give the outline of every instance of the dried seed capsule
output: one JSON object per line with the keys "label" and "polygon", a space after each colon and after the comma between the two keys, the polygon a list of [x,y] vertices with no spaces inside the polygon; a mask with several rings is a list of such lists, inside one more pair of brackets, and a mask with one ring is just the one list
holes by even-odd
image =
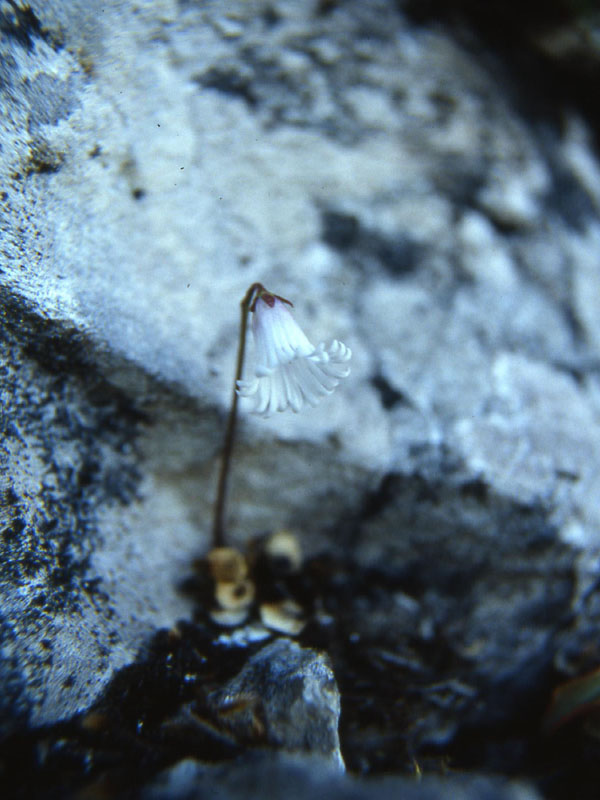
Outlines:
{"label": "dried seed capsule", "polygon": [[227,547],[213,548],[207,555],[207,560],[212,577],[216,583],[236,583],[245,579],[248,573],[248,569],[246,560],[243,554],[235,548]]}
{"label": "dried seed capsule", "polygon": [[286,633],[290,635],[296,635],[300,633],[307,622],[301,616],[303,611],[302,607],[289,598],[282,601],[270,603],[264,603],[260,606],[259,611],[262,622],[267,627],[282,633]]}
{"label": "dried seed capsule", "polygon": [[252,581],[247,579],[234,583],[227,582],[223,583],[217,583],[215,589],[215,598],[221,608],[233,610],[236,609],[248,608],[253,602],[255,594],[255,588]]}
{"label": "dried seed capsule", "polygon": [[265,543],[264,548],[265,553],[269,559],[276,567],[279,571],[290,572],[294,572],[300,569],[302,562],[302,557],[300,545],[298,537],[289,531],[285,530],[280,530],[269,536]]}
{"label": "dried seed capsule", "polygon": [[212,609],[210,612],[210,617],[215,623],[224,627],[234,627],[242,624],[248,618],[248,611],[247,607],[242,609]]}

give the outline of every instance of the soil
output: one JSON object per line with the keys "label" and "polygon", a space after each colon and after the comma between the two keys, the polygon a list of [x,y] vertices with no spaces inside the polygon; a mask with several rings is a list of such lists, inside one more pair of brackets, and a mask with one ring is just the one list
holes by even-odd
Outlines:
{"label": "soil", "polygon": [[[258,594],[253,609],[266,599],[292,598],[305,609],[307,624],[296,640],[302,645],[329,653],[341,695],[340,741],[348,773],[364,776],[387,774],[418,775],[463,772],[493,773],[532,781],[548,800],[595,800],[600,782],[600,741],[592,713],[573,720],[549,735],[543,732],[542,722],[556,675],[548,675],[511,718],[499,713],[477,681],[473,663],[462,662],[440,630],[424,638],[421,632],[399,634],[395,626],[382,623],[398,596],[408,597],[406,574],[389,570],[364,570],[358,564],[324,555],[307,561],[297,573],[257,560],[252,567]],[[160,630],[135,663],[119,671],[93,709],[66,722],[14,735],[3,743],[0,759],[0,778],[4,797],[43,798],[126,796],[152,780],[159,771],[187,757],[215,763],[234,758],[252,747],[266,747],[259,729],[252,741],[238,741],[206,701],[210,693],[236,674],[264,641],[240,646],[223,644],[219,637],[232,631],[215,625],[204,609],[210,608],[213,588],[206,570],[201,569],[182,587],[198,600],[195,619],[181,622],[172,630]]]}

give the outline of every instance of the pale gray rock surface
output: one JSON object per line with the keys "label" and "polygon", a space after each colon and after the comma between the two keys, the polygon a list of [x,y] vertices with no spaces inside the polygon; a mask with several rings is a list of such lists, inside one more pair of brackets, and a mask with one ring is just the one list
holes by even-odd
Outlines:
{"label": "pale gray rock surface", "polygon": [[[315,411],[269,419],[242,418],[231,492],[230,533],[234,542],[283,524],[300,530],[307,551],[352,552],[363,564],[403,565],[410,572],[423,635],[442,626],[460,657],[471,659],[484,691],[469,712],[475,719],[495,696],[499,714],[510,714],[521,693],[555,664],[568,675],[599,636],[600,616],[590,592],[599,578],[600,430],[600,168],[586,124],[567,108],[564,127],[521,114],[513,100],[519,92],[500,67],[456,44],[442,29],[409,24],[397,4],[262,2],[33,2],[1,4],[0,119],[2,494],[0,554],[2,730],[57,721],[89,706],[118,667],[130,662],[151,632],[190,612],[178,588],[193,558],[207,549],[216,467],[235,356],[239,299],[256,279],[294,301],[296,317],[314,341],[337,337],[354,349],[352,377]],[[443,736],[425,725],[424,740]]]}

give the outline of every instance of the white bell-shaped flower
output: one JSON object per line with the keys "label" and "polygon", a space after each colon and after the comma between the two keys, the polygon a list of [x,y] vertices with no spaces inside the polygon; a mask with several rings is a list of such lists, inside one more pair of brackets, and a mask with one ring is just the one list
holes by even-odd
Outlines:
{"label": "white bell-shaped flower", "polygon": [[266,417],[277,411],[284,411],[289,408],[298,413],[305,404],[316,405],[322,396],[332,393],[340,381],[350,373],[351,349],[335,339],[328,347],[322,342],[315,348],[295,321],[287,306],[292,304],[282,298],[262,290],[253,304],[252,330],[255,346],[255,373],[253,379],[237,381],[237,392],[241,397],[254,398],[254,406],[252,412]]}

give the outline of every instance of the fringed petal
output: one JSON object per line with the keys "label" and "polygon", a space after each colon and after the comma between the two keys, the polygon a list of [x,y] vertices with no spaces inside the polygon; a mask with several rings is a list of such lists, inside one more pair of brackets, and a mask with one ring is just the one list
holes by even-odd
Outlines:
{"label": "fringed petal", "polygon": [[238,396],[254,399],[253,413],[267,417],[275,412],[290,409],[297,414],[306,405],[315,406],[323,396],[331,393],[350,372],[351,349],[335,339],[327,348],[323,342],[315,349],[292,316],[286,305],[274,295],[270,304],[260,298],[256,301],[252,323],[252,329],[255,346],[255,375],[251,379],[237,381]]}

